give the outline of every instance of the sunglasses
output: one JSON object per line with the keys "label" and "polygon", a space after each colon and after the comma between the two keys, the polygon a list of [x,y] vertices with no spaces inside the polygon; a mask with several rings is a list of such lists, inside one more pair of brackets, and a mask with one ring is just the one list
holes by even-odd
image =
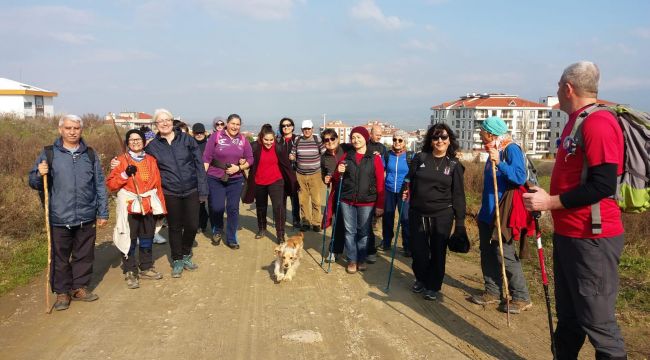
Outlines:
{"label": "sunglasses", "polygon": [[395,142],[402,143],[405,141],[403,139],[394,138],[392,139],[395,144]]}
{"label": "sunglasses", "polygon": [[225,126],[225,123],[221,122],[217,122],[215,126]]}
{"label": "sunglasses", "polygon": [[330,143],[330,142],[334,142],[337,138],[329,137],[327,138],[323,138],[323,142]]}
{"label": "sunglasses", "polygon": [[443,140],[443,141],[448,139],[450,137],[447,135],[439,135],[435,136],[435,135],[431,137],[432,141],[434,141]]}
{"label": "sunglasses", "polygon": [[282,128],[289,128],[294,126],[290,124],[289,124],[284,124],[283,123]]}

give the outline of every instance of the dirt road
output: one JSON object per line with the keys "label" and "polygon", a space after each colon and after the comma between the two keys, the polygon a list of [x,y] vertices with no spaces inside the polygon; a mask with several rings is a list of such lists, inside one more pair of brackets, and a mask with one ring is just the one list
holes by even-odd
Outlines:
{"label": "dirt road", "polygon": [[[242,207],[241,220],[245,229],[238,232],[242,249],[234,251],[224,246],[213,247],[205,236],[198,235],[194,258],[201,268],[194,272],[185,271],[180,279],[170,278],[168,245],[155,245],[156,266],[165,276],[161,281],[142,281],[138,290],[127,290],[120,267],[120,255],[113,246],[105,229],[98,237],[93,288],[101,298],[93,303],[73,303],[67,311],[44,314],[43,284],[39,279],[0,298],[0,357],[6,359],[348,359],[551,359],[544,304],[536,303],[531,312],[511,316],[511,328],[506,327],[505,314],[496,311],[496,307],[483,308],[468,302],[465,296],[481,291],[480,270],[477,264],[455,255],[448,256],[447,276],[443,289],[444,299],[432,302],[408,291],[413,280],[409,260],[398,256],[390,292],[384,293],[390,258],[385,254],[364,273],[348,275],[341,264],[333,264],[331,273],[327,274],[319,267],[322,234],[306,233],[306,252],[296,278],[290,283],[275,284],[272,279],[273,237],[255,240],[251,231],[257,224],[251,212]],[[593,358],[593,350],[582,350],[585,358]],[[529,286],[540,286],[536,280]]]}

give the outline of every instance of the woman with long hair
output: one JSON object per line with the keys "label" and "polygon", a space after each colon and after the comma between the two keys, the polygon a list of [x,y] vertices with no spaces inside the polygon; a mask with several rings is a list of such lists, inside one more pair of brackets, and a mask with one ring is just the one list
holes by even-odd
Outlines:
{"label": "woman with long hair", "polygon": [[254,159],[248,178],[247,189],[243,202],[252,203],[255,199],[258,230],[254,238],[258,239],[266,236],[268,199],[270,196],[272,205],[276,231],[277,243],[285,242],[285,217],[284,204],[285,194],[295,193],[297,183],[285,149],[276,143],[275,134],[270,124],[264,124],[261,129],[258,136],[258,140],[251,145]]}
{"label": "woman with long hair", "polygon": [[[288,160],[293,149],[297,135],[294,134],[295,127],[294,122],[291,118],[285,117],[280,120],[278,129],[279,133],[277,136],[277,142],[278,146],[282,147],[284,152],[286,152]],[[292,212],[292,223],[294,228],[297,229],[301,227],[300,208],[298,192],[285,193],[285,209],[286,207],[286,197],[290,197]],[[295,161],[289,160],[291,165],[291,169],[295,177],[296,172],[295,167]]]}

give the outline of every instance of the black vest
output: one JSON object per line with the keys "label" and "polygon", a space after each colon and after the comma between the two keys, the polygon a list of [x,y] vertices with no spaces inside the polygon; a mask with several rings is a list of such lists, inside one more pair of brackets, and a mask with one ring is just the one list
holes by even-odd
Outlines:
{"label": "black vest", "polygon": [[362,203],[370,203],[377,201],[377,192],[375,175],[374,154],[367,151],[361,160],[360,164],[356,164],[356,151],[350,151],[346,153],[346,159],[347,167],[343,179],[342,190],[341,197],[345,200]]}

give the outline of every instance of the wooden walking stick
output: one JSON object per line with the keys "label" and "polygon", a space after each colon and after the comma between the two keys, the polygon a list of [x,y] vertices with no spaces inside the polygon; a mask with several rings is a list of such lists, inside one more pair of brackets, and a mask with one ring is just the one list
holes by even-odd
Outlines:
{"label": "wooden walking stick", "polygon": [[510,327],[509,315],[509,311],[510,307],[509,304],[510,298],[508,282],[506,272],[502,238],[499,203],[498,187],[497,183],[496,172],[496,161],[492,160],[492,174],[494,186],[495,205],[496,215],[496,220],[499,249],[500,253],[502,269],[502,284],[504,295],[506,302],[506,306],[507,326]]}
{"label": "wooden walking stick", "polygon": [[47,270],[45,287],[46,309],[46,313],[50,314],[52,310],[52,307],[50,303],[50,297],[51,257],[51,236],[49,216],[49,202],[48,179],[48,174],[43,175],[44,191],[44,199],[45,219],[45,223],[47,238],[48,249]]}

